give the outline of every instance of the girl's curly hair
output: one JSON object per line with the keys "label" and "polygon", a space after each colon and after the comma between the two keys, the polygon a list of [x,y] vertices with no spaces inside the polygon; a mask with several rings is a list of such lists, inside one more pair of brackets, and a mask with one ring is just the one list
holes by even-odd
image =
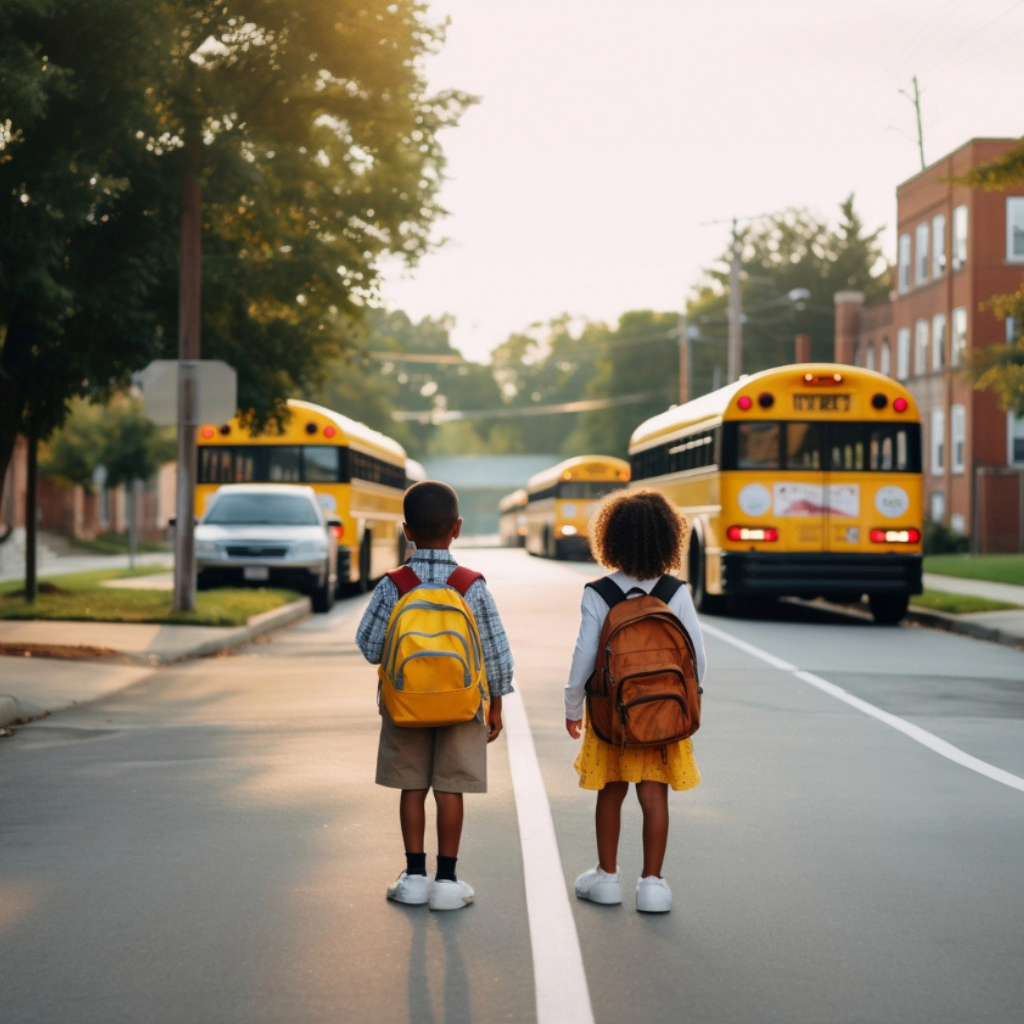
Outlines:
{"label": "girl's curly hair", "polygon": [[592,518],[589,530],[591,551],[597,561],[608,568],[617,569],[638,579],[653,579],[680,567],[688,528],[685,518],[659,491],[645,490],[617,490],[604,499]]}

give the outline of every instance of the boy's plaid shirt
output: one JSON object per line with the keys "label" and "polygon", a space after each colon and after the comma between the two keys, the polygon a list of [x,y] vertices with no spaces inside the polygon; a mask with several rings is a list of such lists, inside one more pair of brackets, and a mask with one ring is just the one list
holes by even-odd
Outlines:
{"label": "boy's plaid shirt", "polygon": [[[480,636],[491,697],[503,696],[513,692],[513,660],[508,640],[495,603],[484,581],[480,578],[470,586],[464,598],[475,618]],[[377,665],[381,661],[387,625],[398,598],[397,586],[386,576],[377,586],[357,630],[356,643],[368,661]],[[423,583],[444,583],[458,564],[447,549],[416,549],[408,564]]]}

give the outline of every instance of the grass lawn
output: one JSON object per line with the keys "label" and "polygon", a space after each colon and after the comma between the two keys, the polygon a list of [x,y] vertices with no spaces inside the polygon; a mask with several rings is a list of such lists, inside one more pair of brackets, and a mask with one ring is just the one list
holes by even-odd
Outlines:
{"label": "grass lawn", "polygon": [[1024,553],[1004,554],[972,555],[966,554],[928,555],[924,557],[924,572],[1024,586]]}
{"label": "grass lawn", "polygon": [[197,593],[195,610],[191,612],[174,612],[172,591],[101,587],[102,580],[153,574],[153,567],[133,570],[106,570],[61,576],[41,581],[38,599],[30,606],[20,594],[24,584],[17,581],[0,585],[0,619],[30,619],[184,624],[218,626],[244,625],[250,617],[294,601],[299,595],[290,590],[245,588],[225,588]]}
{"label": "grass lawn", "polygon": [[1012,604],[969,595],[954,594],[926,589],[922,594],[911,596],[910,602],[913,607],[950,614],[968,614],[976,612],[1008,610],[1018,606]]}

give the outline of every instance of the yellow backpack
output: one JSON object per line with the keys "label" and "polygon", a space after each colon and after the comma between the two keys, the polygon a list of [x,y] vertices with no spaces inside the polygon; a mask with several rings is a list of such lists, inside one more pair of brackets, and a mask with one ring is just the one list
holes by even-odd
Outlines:
{"label": "yellow backpack", "polygon": [[464,596],[469,587],[482,574],[458,566],[444,583],[423,583],[409,566],[404,566],[387,574],[399,591],[399,599],[389,619],[379,671],[381,697],[392,721],[400,727],[429,727],[453,725],[471,720],[482,712],[482,721],[487,721],[489,694],[478,626]]}

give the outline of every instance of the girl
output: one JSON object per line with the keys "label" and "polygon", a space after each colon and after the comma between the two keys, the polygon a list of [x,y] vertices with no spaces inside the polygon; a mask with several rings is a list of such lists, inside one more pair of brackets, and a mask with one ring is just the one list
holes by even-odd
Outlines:
{"label": "girl", "polygon": [[[668,912],[671,908],[673,894],[661,874],[669,829],[668,786],[678,791],[693,788],[701,782],[689,738],[661,748],[620,748],[602,741],[588,724],[575,766],[583,789],[597,790],[596,827],[598,866],[576,878],[576,896],[603,904],[622,903],[617,864],[622,805],[631,781],[635,786],[643,817],[643,869],[636,888],[636,909],[647,912]],[[610,578],[627,594],[634,589],[649,594],[661,576],[680,566],[687,527],[684,519],[663,495],[653,490],[619,491],[605,499],[590,522],[590,543],[596,561],[615,571]],[[584,589],[581,623],[564,697],[567,733],[574,739],[580,736],[583,715],[585,683],[594,670],[600,633],[609,608],[593,587]],[[704,681],[706,658],[700,627],[687,587],[680,587],[668,605],[687,629],[694,644],[698,680]]]}

